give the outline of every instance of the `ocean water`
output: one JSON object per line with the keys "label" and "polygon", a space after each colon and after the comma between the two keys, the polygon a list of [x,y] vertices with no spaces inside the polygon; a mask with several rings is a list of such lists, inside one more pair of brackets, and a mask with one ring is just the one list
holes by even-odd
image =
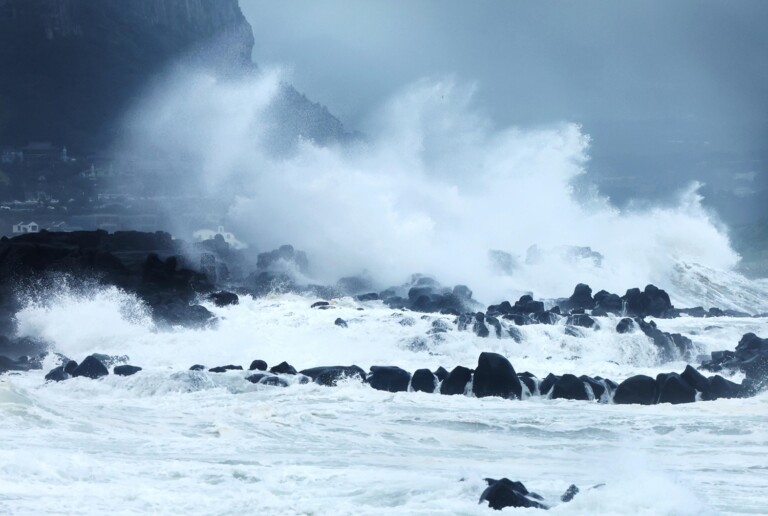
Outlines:
{"label": "ocean water", "polygon": [[[52,354],[44,370],[0,376],[0,513],[24,514],[183,513],[228,514],[489,514],[489,507],[477,503],[487,477],[519,480],[565,514],[768,514],[768,395],[685,405],[625,406],[534,397],[520,401],[420,393],[384,393],[353,381],[334,388],[295,383],[284,389],[245,382],[246,370],[220,374],[188,371],[192,364],[245,366],[258,357],[273,365],[285,359],[298,369],[324,365],[396,365],[404,368],[474,366],[482,350],[507,355],[519,373],[528,370],[541,377],[550,372],[601,375],[619,381],[634,374],[683,370],[685,362],[662,363],[652,343],[641,333],[618,335],[614,329],[617,318],[600,318],[601,329],[576,338],[565,333],[564,325],[520,327],[524,340],[481,338],[454,328],[437,340],[426,335],[434,320],[450,317],[393,311],[379,302],[360,303],[349,298],[333,300],[334,309],[321,311],[309,307],[316,299],[293,295],[241,299],[241,305],[212,309],[221,319],[216,329],[158,331],[135,298],[111,288],[80,293],[64,291],[17,313],[20,334],[49,339],[53,349],[78,361],[93,352],[125,356],[145,370],[129,378],[111,376],[96,381],[80,378],[49,385],[42,377],[58,360]],[[733,348],[745,331],[768,336],[768,317],[657,320],[660,329],[689,335],[700,353]],[[572,503],[559,504],[559,497],[572,482],[582,489]],[[348,329],[333,325],[337,316],[348,321]],[[507,508],[509,514],[536,510]]]}

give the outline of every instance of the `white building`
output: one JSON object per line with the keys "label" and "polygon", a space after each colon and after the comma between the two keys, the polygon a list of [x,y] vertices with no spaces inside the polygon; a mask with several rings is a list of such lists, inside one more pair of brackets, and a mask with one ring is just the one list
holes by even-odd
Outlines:
{"label": "white building", "polygon": [[20,222],[17,224],[13,225],[13,234],[36,233],[40,232],[40,228],[38,224],[34,222],[32,222],[25,224],[24,222]]}
{"label": "white building", "polygon": [[233,233],[225,231],[223,226],[218,226],[217,230],[203,229],[198,230],[193,233],[193,237],[196,241],[200,242],[208,240],[213,240],[217,235],[221,235],[225,242],[235,249],[246,249],[248,246],[237,239]]}

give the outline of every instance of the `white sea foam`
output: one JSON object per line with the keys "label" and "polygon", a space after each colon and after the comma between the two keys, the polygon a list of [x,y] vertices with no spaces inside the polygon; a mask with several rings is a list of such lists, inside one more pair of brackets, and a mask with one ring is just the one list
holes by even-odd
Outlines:
{"label": "white sea foam", "polygon": [[[223,308],[208,306],[222,319],[216,329],[156,331],[133,296],[108,287],[88,293],[65,290],[50,297],[48,304],[32,304],[16,315],[22,332],[51,340],[55,350],[79,360],[88,352],[127,355],[145,370],[129,378],[112,376],[96,381],[78,378],[57,384],[45,384],[42,370],[0,379],[0,511],[17,514],[121,511],[126,513],[179,512],[228,514],[254,510],[274,514],[488,514],[489,508],[477,504],[484,478],[507,476],[542,494],[559,514],[757,514],[766,508],[761,493],[768,485],[768,472],[761,460],[768,451],[763,430],[768,422],[768,397],[696,403],[692,405],[622,406],[534,398],[520,402],[418,393],[388,394],[351,381],[336,388],[296,384],[284,389],[255,385],[244,380],[245,370],[220,374],[187,371],[192,363],[246,365],[256,357],[274,364],[285,359],[298,368],[332,364],[398,365],[407,369],[474,364],[480,351],[496,351],[507,355],[519,371],[600,374],[619,380],[632,374],[682,369],[682,362],[659,365],[653,344],[640,333],[617,335],[613,318],[601,319],[602,328],[578,338],[566,335],[562,326],[521,326],[524,341],[476,337],[470,332],[447,331],[443,340],[414,345],[440,316],[393,311],[379,302],[359,303],[349,298],[334,300],[330,311],[309,308],[314,299],[291,295],[252,299],[244,295],[239,305]],[[703,352],[732,347],[743,332],[768,333],[768,319],[681,319],[656,321],[662,329],[688,334]],[[570,504],[559,504],[558,496],[573,482],[583,490]],[[348,329],[333,325],[336,316],[348,320]]]}

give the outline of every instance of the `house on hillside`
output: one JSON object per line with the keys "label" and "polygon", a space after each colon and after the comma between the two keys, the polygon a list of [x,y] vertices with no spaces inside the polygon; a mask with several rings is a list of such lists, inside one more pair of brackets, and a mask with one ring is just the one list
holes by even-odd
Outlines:
{"label": "house on hillside", "polygon": [[247,245],[237,239],[233,233],[225,231],[223,226],[218,226],[216,231],[209,229],[201,229],[194,232],[193,235],[194,241],[201,242],[208,240],[214,240],[219,234],[223,239],[223,240],[233,248],[238,250],[247,248]]}
{"label": "house on hillside", "polygon": [[19,222],[18,224],[14,224],[12,228],[13,235],[14,234],[37,233],[41,230],[38,224],[34,222],[30,222],[25,224],[24,222]]}

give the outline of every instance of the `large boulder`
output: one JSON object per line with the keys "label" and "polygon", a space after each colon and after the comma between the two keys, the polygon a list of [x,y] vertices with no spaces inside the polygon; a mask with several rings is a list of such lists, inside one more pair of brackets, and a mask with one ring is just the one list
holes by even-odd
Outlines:
{"label": "large boulder", "polygon": [[590,399],[584,382],[572,374],[564,374],[553,384],[551,399],[585,400],[585,401]]}
{"label": "large boulder", "polygon": [[622,314],[623,310],[623,302],[620,296],[616,294],[610,293],[604,290],[597,292],[594,296],[595,305],[593,313],[594,315],[599,311],[616,315]]}
{"label": "large boulder", "polygon": [[496,353],[484,352],[479,355],[477,368],[475,370],[472,390],[476,397],[499,396],[497,397],[508,398],[514,397],[520,399],[522,395],[522,387],[512,364],[503,356]]}
{"label": "large boulder", "polygon": [[614,403],[619,404],[634,404],[651,405],[657,400],[657,382],[652,378],[645,375],[636,375],[625,380],[619,384],[614,394]]}
{"label": "large boulder", "polygon": [[545,396],[548,394],[560,377],[550,372],[539,385],[540,393]]}
{"label": "large boulder", "polygon": [[743,396],[743,390],[742,386],[726,379],[719,375],[716,375],[708,378],[710,389],[709,395],[710,399],[731,398],[738,398]]}
{"label": "large boulder", "polygon": [[286,374],[293,375],[297,374],[297,370],[291,365],[284,361],[279,364],[270,368],[270,372],[274,374]]}
{"label": "large boulder", "polygon": [[656,379],[658,394],[658,403],[669,403],[674,404],[691,403],[696,400],[696,390],[691,386],[677,373],[663,373],[658,375]]}
{"label": "large boulder", "polygon": [[265,371],[268,369],[268,365],[266,361],[258,359],[252,361],[249,367],[249,370],[252,371],[257,370],[261,371]]}
{"label": "large boulder", "polygon": [[440,393],[444,395],[458,395],[465,394],[467,385],[472,380],[472,371],[468,368],[461,366],[456,366],[449,374],[447,378],[442,383],[440,387]]}
{"label": "large boulder", "polygon": [[627,314],[636,317],[643,317],[650,316],[660,318],[667,317],[671,317],[676,314],[673,306],[667,293],[653,285],[648,284],[642,292],[636,288],[627,290],[626,294],[621,298],[626,307]]}
{"label": "large boulder", "polygon": [[437,385],[437,377],[428,369],[419,369],[415,371],[411,380],[411,387],[414,391],[421,392],[434,393]]}
{"label": "large boulder", "polygon": [[590,309],[595,308],[595,301],[592,296],[592,290],[588,285],[579,283],[576,286],[573,293],[568,300],[568,304],[571,309],[575,308]]}
{"label": "large boulder", "polygon": [[622,318],[617,325],[616,328],[617,333],[622,334],[630,333],[635,326],[633,320],[630,318]]}
{"label": "large boulder", "polygon": [[355,365],[351,366],[326,366],[307,369],[300,371],[300,373],[310,378],[316,383],[326,386],[336,386],[340,380],[355,379],[361,381],[365,381],[366,377],[365,370]]}
{"label": "large boulder", "polygon": [[374,389],[392,392],[400,392],[407,391],[411,376],[409,372],[395,366],[371,366],[367,381]]}
{"label": "large boulder", "polygon": [[109,371],[103,363],[92,355],[87,357],[76,367],[72,373],[72,377],[85,377],[95,379],[109,375]]}

